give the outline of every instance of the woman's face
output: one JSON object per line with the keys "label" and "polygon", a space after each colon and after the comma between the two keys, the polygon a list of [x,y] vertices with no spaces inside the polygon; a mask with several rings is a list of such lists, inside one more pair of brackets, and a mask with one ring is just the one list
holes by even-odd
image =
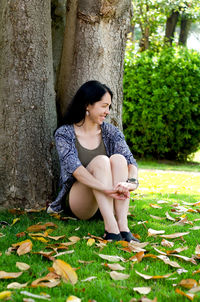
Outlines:
{"label": "woman's face", "polygon": [[88,118],[93,122],[99,125],[101,125],[105,119],[108,114],[110,114],[111,98],[110,94],[107,91],[103,96],[100,101],[97,102],[92,105],[88,105],[87,108],[88,112],[89,110],[89,115],[86,115],[86,118]]}

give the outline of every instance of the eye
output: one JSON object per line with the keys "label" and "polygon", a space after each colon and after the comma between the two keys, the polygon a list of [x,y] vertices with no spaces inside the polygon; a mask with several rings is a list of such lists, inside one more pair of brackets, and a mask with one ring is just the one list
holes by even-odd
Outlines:
{"label": "eye", "polygon": [[109,105],[109,110],[113,109],[112,108],[112,105]]}

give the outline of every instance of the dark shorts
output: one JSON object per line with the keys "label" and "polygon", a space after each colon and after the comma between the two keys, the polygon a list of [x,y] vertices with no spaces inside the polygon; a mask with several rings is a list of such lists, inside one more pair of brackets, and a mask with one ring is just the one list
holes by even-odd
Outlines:
{"label": "dark shorts", "polygon": [[[67,216],[72,217],[78,219],[79,219],[72,211],[70,207],[69,200],[69,193],[66,195],[65,202],[64,201],[62,207],[64,211],[64,212]],[[90,220],[96,219],[99,220],[103,220],[101,213],[99,209],[99,207],[97,211],[93,216],[93,217],[90,218]]]}

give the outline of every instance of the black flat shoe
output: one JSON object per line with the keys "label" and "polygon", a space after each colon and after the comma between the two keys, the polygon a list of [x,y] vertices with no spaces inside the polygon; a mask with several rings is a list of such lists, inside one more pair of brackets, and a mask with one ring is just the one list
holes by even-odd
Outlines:
{"label": "black flat shoe", "polygon": [[122,240],[122,237],[120,233],[118,234],[112,233],[108,233],[110,232],[105,231],[105,234],[103,238],[105,240],[120,241]]}
{"label": "black flat shoe", "polygon": [[129,242],[133,241],[131,240],[138,242],[140,242],[140,240],[139,240],[133,236],[131,232],[130,231],[128,232],[120,232],[122,239],[123,240]]}

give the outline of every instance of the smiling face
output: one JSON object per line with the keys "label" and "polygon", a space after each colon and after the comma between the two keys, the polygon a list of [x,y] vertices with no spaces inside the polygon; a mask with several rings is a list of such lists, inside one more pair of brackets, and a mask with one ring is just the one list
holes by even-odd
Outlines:
{"label": "smiling face", "polygon": [[106,92],[101,99],[101,100],[97,102],[92,105],[88,105],[86,109],[88,110],[89,114],[89,115],[85,117],[89,119],[94,123],[100,125],[102,124],[106,117],[106,116],[110,114],[111,98],[110,94],[107,92]]}

